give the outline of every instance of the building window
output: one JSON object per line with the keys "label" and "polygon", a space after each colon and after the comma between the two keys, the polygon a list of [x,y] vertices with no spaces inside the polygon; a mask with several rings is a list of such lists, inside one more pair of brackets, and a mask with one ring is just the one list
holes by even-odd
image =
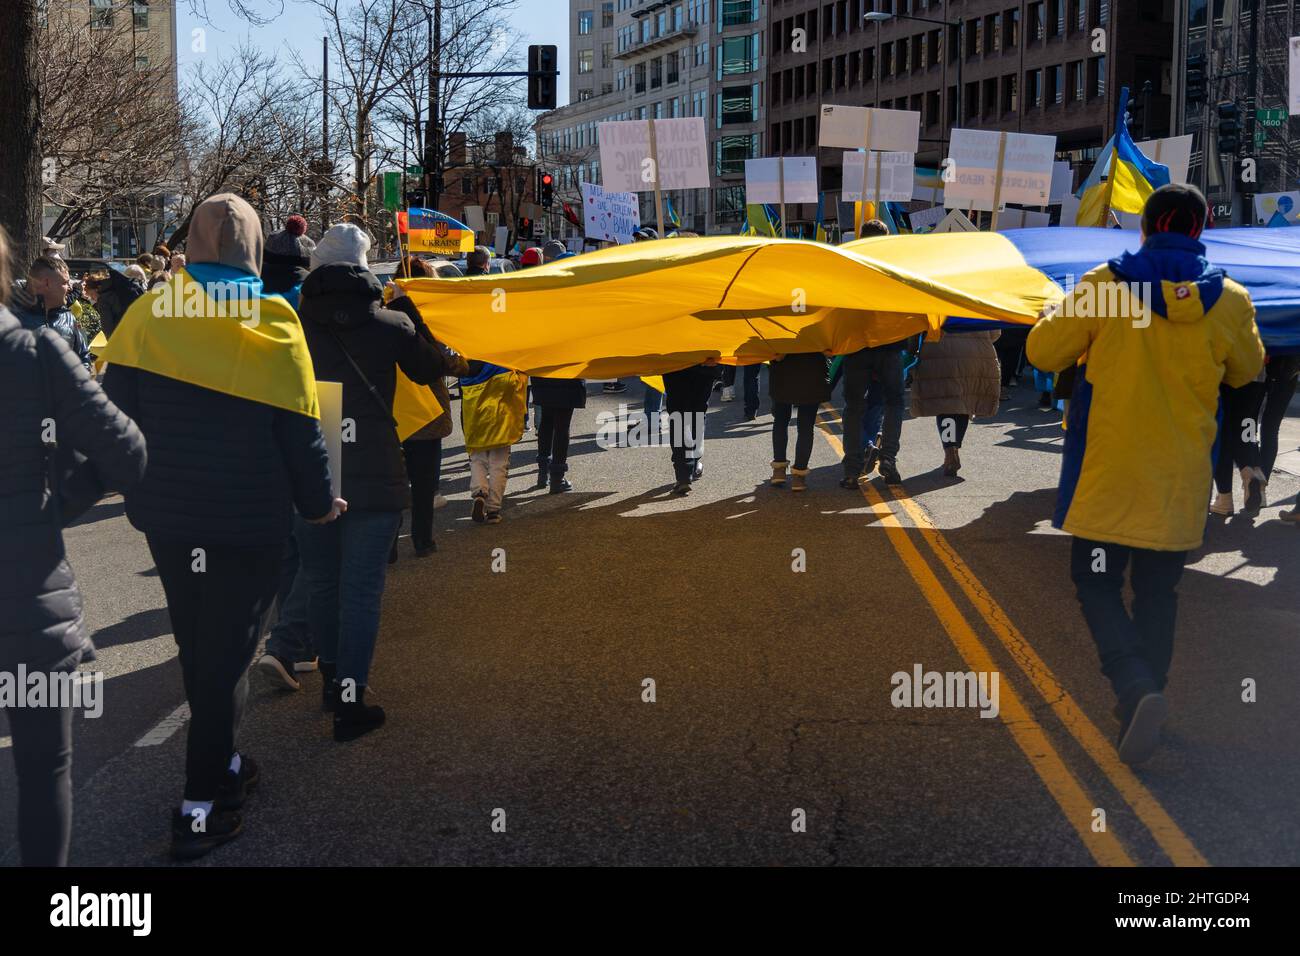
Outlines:
{"label": "building window", "polygon": [[1016,47],[1020,41],[1020,9],[1009,9],[1004,12],[1003,27],[1003,48],[1008,50]]}
{"label": "building window", "polygon": [[1072,77],[1072,99],[1076,101],[1083,101],[1085,96],[1085,76],[1084,61],[1080,60],[1075,62],[1071,65]]}
{"label": "building window", "polygon": [[[722,136],[715,143],[715,167],[717,175],[727,175],[743,173],[745,160],[759,158],[761,155],[759,143],[762,134],[753,133]],[[743,205],[743,191],[741,201]]]}
{"label": "building window", "polygon": [[579,51],[578,66],[578,74],[588,74],[592,72],[594,65],[594,51],[589,49]]}
{"label": "building window", "polygon": [[727,87],[715,96],[715,125],[719,128],[729,125],[757,122],[758,116],[758,84],[750,86]]}
{"label": "building window", "polygon": [[1064,100],[1064,65],[1056,65],[1046,69],[1046,76],[1048,84],[1047,94],[1048,101],[1056,105],[1062,104]]}
{"label": "building window", "polygon": [[95,29],[110,29],[112,25],[112,0],[90,0],[90,28]]}
{"label": "building window", "polygon": [[941,114],[940,93],[936,90],[926,92],[924,119],[926,126],[931,126],[938,125],[941,121]]}
{"label": "building window", "polygon": [[663,86],[663,63],[662,58],[654,58],[650,63],[650,89],[657,89]]}
{"label": "building window", "polygon": [[612,2],[602,3],[601,14],[602,12],[601,25],[602,28],[612,28],[614,24],[614,6]]}
{"label": "building window", "polygon": [[588,35],[592,32],[593,24],[593,11],[589,10],[585,10],[578,13],[578,33],[583,36]]}
{"label": "building window", "polygon": [[144,31],[149,29],[149,5],[147,0],[133,0],[132,6],[133,24],[133,30],[140,31]]}
{"label": "building window", "polygon": [[1106,59],[1105,55],[1089,59],[1089,85],[1092,96],[1096,98],[1104,98],[1106,94]]}
{"label": "building window", "polygon": [[1029,40],[1034,41],[1040,41],[1045,38],[1046,26],[1046,17],[1045,2],[1040,1],[1029,4],[1027,16],[1028,20]]}
{"label": "building window", "polygon": [[1008,74],[1002,78],[1002,110],[1003,114],[1013,113],[1018,110],[1018,78],[1016,74]]}
{"label": "building window", "polygon": [[1087,0],[1071,0],[1074,12],[1071,21],[1074,25],[1075,30],[1081,32],[1086,30],[1087,22]]}
{"label": "building window", "polygon": [[602,69],[609,68],[611,64],[613,53],[612,44],[609,42],[603,42],[601,49],[601,65]]}
{"label": "building window", "polygon": [[1001,14],[995,13],[984,17],[984,35],[985,39],[984,48],[986,54],[997,53],[1001,48]]}
{"label": "building window", "polygon": [[725,37],[717,49],[716,70],[716,78],[721,81],[726,77],[754,72],[758,66],[759,34],[749,36]]}
{"label": "building window", "polygon": [[754,22],[759,19],[759,0],[718,0],[721,27],[740,25]]}
{"label": "building window", "polygon": [[149,57],[146,55],[136,55],[135,60],[135,69],[138,71],[147,71],[149,68]]}
{"label": "building window", "polygon": [[1065,30],[1065,6],[1066,0],[1050,0],[1050,6],[1048,21],[1048,36],[1056,38],[1063,37]]}
{"label": "building window", "polygon": [[646,63],[642,62],[634,65],[634,93],[644,93],[646,90]]}
{"label": "building window", "polygon": [[966,42],[965,57],[970,58],[980,55],[982,48],[983,41],[982,20],[976,19],[966,21]]}
{"label": "building window", "polygon": [[1041,107],[1043,103],[1043,90],[1042,85],[1043,79],[1041,70],[1032,70],[1025,73],[1025,102],[1027,107]]}

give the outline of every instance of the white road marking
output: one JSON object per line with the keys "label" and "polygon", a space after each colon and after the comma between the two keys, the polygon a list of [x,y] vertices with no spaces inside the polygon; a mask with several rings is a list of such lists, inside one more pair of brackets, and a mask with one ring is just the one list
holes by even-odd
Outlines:
{"label": "white road marking", "polygon": [[135,743],[135,747],[154,746],[162,744],[174,734],[190,718],[190,711],[188,703],[183,703],[169,715],[161,720],[158,724]]}

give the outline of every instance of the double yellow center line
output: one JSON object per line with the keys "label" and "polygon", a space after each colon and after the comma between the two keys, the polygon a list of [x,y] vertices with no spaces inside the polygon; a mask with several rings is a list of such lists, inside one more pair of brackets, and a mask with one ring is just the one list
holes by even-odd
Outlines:
{"label": "double yellow center line", "polygon": [[[891,490],[888,502],[869,481],[859,485],[898,556],[938,618],[958,654],[972,671],[997,671],[996,663],[918,548],[890,503],[898,505],[956,584],[1041,697],[1130,807],[1171,861],[1178,866],[1204,866],[1208,863],[1151,793],[1119,759],[1114,747],[1090,720],[921,507],[900,489]],[[1000,717],[1028,761],[1098,865],[1131,866],[1135,861],[1110,827],[1111,813],[1104,831],[1093,831],[1093,809],[1102,805],[1091,797],[1054,747],[1048,734],[1022,701],[1009,680],[1002,681]],[[843,456],[842,442],[829,426],[838,420],[838,413],[827,403],[817,423],[835,452]]]}

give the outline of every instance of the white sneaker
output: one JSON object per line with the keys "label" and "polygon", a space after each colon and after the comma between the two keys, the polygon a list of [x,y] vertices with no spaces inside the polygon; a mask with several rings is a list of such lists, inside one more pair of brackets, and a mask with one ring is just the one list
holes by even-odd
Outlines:
{"label": "white sneaker", "polygon": [[1223,516],[1231,516],[1234,512],[1233,496],[1231,492],[1226,493],[1216,493],[1215,497],[1210,507],[1210,513]]}
{"label": "white sneaker", "polygon": [[724,386],[722,390],[721,401],[725,403],[735,401],[735,390],[734,386]]}
{"label": "white sneaker", "polygon": [[434,498],[433,505],[435,510],[445,507],[447,503],[447,500],[445,496],[441,494],[436,494]]}

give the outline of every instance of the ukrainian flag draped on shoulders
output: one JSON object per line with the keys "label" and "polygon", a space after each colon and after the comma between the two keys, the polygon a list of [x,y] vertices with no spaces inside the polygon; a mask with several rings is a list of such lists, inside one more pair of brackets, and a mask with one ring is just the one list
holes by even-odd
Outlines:
{"label": "ukrainian flag draped on shoulders", "polygon": [[1108,227],[1111,210],[1135,214],[1141,213],[1148,197],[1157,189],[1171,182],[1168,167],[1151,160],[1140,151],[1130,135],[1124,119],[1129,93],[1126,87],[1121,90],[1115,133],[1103,148],[1092,171],[1077,193],[1080,203],[1076,217],[1076,225],[1088,227]]}
{"label": "ukrainian flag draped on shoulders", "polygon": [[470,361],[469,367],[470,374],[460,378],[462,425],[466,452],[471,453],[514,444],[522,438],[526,411],[527,376],[512,370],[486,362]]}
{"label": "ukrainian flag draped on shoulders", "polygon": [[213,263],[194,263],[134,301],[121,320],[100,356],[104,362],[132,367],[236,397],[319,418],[316,385],[311,359],[298,315],[282,296],[265,294],[260,277],[231,266]]}

